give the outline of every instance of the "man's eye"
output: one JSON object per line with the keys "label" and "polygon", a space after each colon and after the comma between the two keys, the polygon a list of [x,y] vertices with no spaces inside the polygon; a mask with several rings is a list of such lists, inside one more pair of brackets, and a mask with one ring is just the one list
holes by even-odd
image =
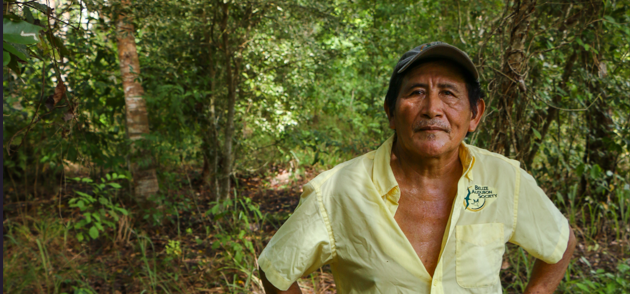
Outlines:
{"label": "man's eye", "polygon": [[446,95],[453,96],[455,95],[450,91],[444,91],[445,96]]}
{"label": "man's eye", "polygon": [[424,94],[424,91],[422,90],[415,90],[410,94],[413,95],[420,95]]}

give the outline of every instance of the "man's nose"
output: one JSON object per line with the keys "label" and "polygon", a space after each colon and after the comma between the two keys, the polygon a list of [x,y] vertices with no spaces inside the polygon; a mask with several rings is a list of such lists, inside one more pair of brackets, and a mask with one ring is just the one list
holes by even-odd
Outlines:
{"label": "man's nose", "polygon": [[421,107],[421,115],[427,118],[431,119],[435,117],[440,117],[443,115],[442,106],[442,102],[439,96],[439,91],[432,89],[428,91],[428,95],[423,99]]}

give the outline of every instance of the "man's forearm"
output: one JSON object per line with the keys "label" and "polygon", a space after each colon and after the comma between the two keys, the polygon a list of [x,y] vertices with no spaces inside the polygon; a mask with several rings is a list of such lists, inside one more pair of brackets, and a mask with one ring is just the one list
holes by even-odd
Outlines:
{"label": "man's forearm", "polygon": [[561,260],[555,264],[548,264],[540,260],[536,260],[529,282],[525,291],[526,294],[534,294],[553,293],[562,279],[570,261],[577,241],[571,228],[567,248]]}
{"label": "man's forearm", "polygon": [[298,285],[296,281],[290,286],[288,290],[284,291],[278,289],[272,284],[268,281],[266,277],[264,272],[259,268],[260,277],[262,282],[265,289],[265,293],[270,294],[302,294],[301,290]]}

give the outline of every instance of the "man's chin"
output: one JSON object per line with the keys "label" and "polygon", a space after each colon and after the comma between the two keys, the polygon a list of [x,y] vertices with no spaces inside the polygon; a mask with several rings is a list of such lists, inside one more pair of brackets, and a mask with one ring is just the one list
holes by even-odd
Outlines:
{"label": "man's chin", "polygon": [[424,157],[439,157],[449,153],[448,141],[438,137],[439,138],[424,138],[420,140],[415,140],[413,147],[416,150],[411,150],[415,153]]}

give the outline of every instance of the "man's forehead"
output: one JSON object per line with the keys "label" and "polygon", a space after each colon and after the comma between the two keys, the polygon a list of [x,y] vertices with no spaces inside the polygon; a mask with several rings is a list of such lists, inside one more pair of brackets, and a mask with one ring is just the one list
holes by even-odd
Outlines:
{"label": "man's forehead", "polygon": [[415,80],[419,78],[428,77],[436,78],[445,80],[449,80],[453,82],[460,82],[465,85],[465,80],[464,73],[462,68],[451,61],[445,60],[437,60],[435,61],[428,61],[420,64],[408,70],[405,74],[403,82],[407,82],[411,80]]}

